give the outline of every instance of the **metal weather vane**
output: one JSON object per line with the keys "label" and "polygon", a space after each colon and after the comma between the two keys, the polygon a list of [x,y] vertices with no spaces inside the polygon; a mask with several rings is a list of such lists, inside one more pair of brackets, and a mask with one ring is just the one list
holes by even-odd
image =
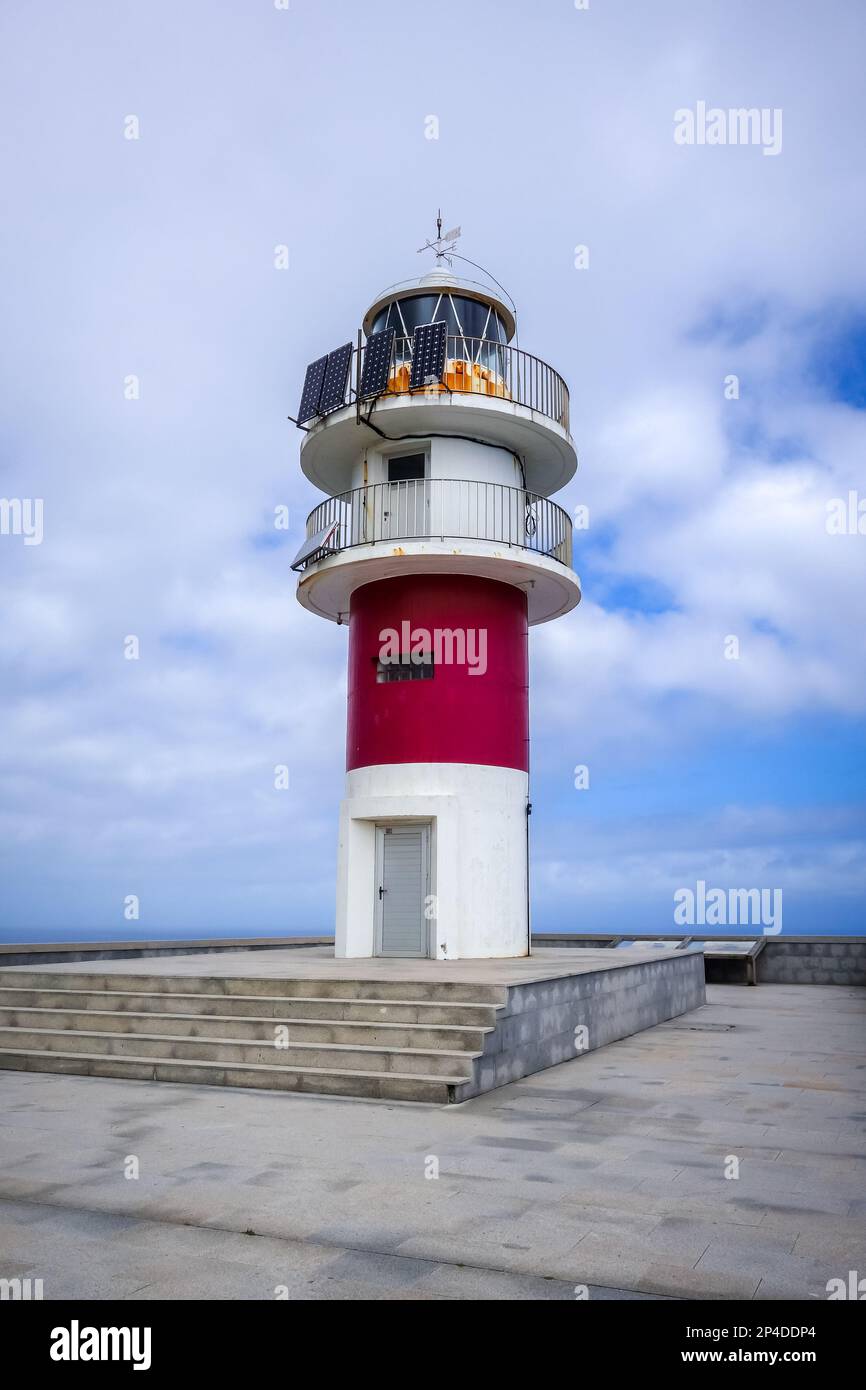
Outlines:
{"label": "metal weather vane", "polygon": [[437,214],[437,235],[435,239],[428,239],[422,247],[417,249],[419,254],[429,249],[434,250],[437,261],[447,260],[449,265],[451,265],[450,253],[454,251],[457,241],[461,235],[461,229],[459,225],[449,230],[443,236],[442,229],[443,223],[440,208]]}

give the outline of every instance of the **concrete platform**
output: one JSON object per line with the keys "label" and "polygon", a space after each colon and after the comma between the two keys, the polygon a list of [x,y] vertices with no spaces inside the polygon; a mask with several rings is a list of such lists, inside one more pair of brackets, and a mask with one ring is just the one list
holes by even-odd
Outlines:
{"label": "concrete platform", "polygon": [[434,1103],[458,1103],[681,1014],[705,1001],[703,961],[700,954],[548,950],[530,958],[456,962],[335,959],[329,947],[261,952],[129,960],[19,966],[0,970],[0,1068],[180,1083],[193,1083]]}
{"label": "concrete platform", "polygon": [[214,978],[390,980],[418,983],[472,983],[502,985],[519,984],[621,968],[637,962],[659,960],[657,951],[637,948],[626,955],[603,949],[586,949],[577,954],[567,948],[545,947],[524,958],[450,961],[398,958],[335,959],[333,945],[231,951],[203,958],[198,954],[56,963],[3,967],[18,970],[66,971],[84,973],[176,976],[180,975]]}
{"label": "concrete platform", "polygon": [[[0,1278],[42,1278],[45,1298],[218,1299],[381,1300],[566,1300],[584,1285],[591,1300],[607,1298],[793,1299],[826,1300],[828,1280],[866,1266],[866,989],[767,985],[754,989],[711,985],[705,1007],[456,1107],[432,1108],[197,1086],[159,1086],[115,1080],[8,1072],[0,1074]],[[130,1155],[138,1159],[139,1177],[125,1178]],[[739,1177],[726,1177],[731,1155],[738,1159]]]}

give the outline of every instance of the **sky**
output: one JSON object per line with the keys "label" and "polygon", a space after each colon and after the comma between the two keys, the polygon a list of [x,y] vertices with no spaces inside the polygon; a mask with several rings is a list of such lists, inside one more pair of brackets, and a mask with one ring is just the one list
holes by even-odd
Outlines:
{"label": "sky", "polygon": [[[460,248],[503,282],[518,305],[521,342],[568,381],[579,472],[556,501],[589,514],[574,543],[584,600],[568,617],[532,630],[532,911],[535,930],[673,932],[674,893],[696,885],[781,891],[785,933],[862,933],[865,890],[866,537],[856,526],[866,456],[865,9],[859,0],[701,0],[479,1],[457,9],[356,0],[113,0],[66,7],[5,0],[0,16],[0,354],[0,497],[42,501],[42,543],[28,544],[10,520],[0,538],[0,940],[330,933],[333,928],[337,822],[344,767],[346,633],[299,607],[289,566],[319,493],[300,474],[295,414],[306,363],[352,336],[381,287],[425,270],[437,212],[464,229]],[[675,131],[702,109],[759,108],[775,123],[773,142],[679,143]],[[827,529],[833,501],[853,496],[854,527]]]}

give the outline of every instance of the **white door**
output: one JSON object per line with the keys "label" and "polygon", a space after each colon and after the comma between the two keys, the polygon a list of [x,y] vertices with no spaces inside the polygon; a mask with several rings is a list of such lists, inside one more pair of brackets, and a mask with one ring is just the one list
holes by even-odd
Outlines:
{"label": "white door", "polygon": [[428,466],[426,452],[407,455],[393,455],[387,458],[388,485],[382,489],[383,500],[382,539],[403,539],[430,535],[429,516],[429,481],[427,477]]}
{"label": "white door", "polygon": [[429,953],[429,922],[424,911],[429,892],[430,826],[425,823],[376,827],[376,862],[377,956],[426,957]]}

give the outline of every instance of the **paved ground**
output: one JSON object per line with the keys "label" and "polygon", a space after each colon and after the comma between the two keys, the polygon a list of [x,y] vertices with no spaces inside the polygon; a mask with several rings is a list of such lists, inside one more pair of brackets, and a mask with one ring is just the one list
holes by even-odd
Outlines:
{"label": "paved ground", "polygon": [[497,958],[451,961],[399,958],[335,959],[333,946],[311,947],[124,959],[3,967],[10,970],[107,974],[305,979],[365,979],[430,983],[451,982],[518,984],[550,978],[627,967],[641,961],[658,959],[662,952],[651,948],[606,949],[576,948],[540,948],[529,957],[510,959]]}
{"label": "paved ground", "polygon": [[[827,1279],[866,1271],[866,991],[831,986],[710,987],[707,1007],[452,1109],[21,1073],[0,1074],[0,1276],[43,1278],[45,1298],[273,1298],[279,1288],[300,1299],[574,1299],[576,1285],[589,1285],[590,1297],[825,1298]],[[128,1155],[139,1158],[140,1177],[122,1176]],[[739,1161],[739,1179],[723,1176],[731,1157]],[[436,1159],[440,1177],[425,1178]]]}

